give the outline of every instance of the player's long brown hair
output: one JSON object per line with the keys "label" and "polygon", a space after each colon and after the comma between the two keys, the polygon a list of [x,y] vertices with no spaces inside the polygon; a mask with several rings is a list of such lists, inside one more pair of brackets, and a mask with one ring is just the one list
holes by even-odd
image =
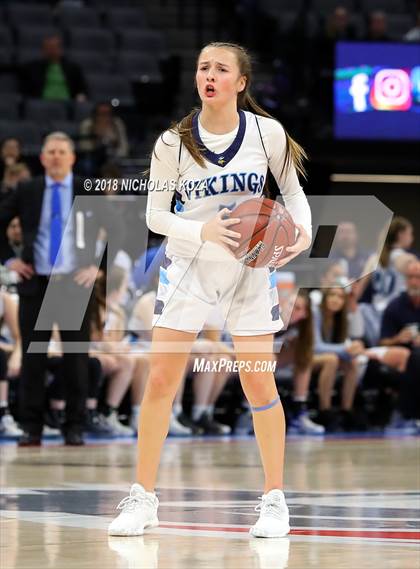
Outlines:
{"label": "player's long brown hair", "polygon": [[387,233],[382,251],[379,259],[380,265],[385,268],[389,266],[390,259],[390,255],[393,248],[398,239],[400,233],[412,225],[406,218],[400,216],[396,216],[392,221],[390,225]]}
{"label": "player's long brown hair", "polygon": [[[257,115],[270,118],[274,118],[258,105],[250,93],[250,88],[252,76],[252,63],[251,58],[247,50],[238,44],[226,42],[213,42],[208,44],[201,50],[200,55],[205,49],[212,48],[220,48],[232,50],[236,55],[241,76],[246,76],[246,84],[244,90],[238,94],[238,108],[250,111]],[[179,135],[182,142],[196,162],[202,167],[205,167],[205,163],[202,153],[193,136],[192,127],[193,117],[201,109],[195,108],[178,123],[173,124],[171,129]],[[285,158],[281,173],[281,177],[294,165],[298,173],[306,177],[304,162],[307,157],[306,153],[302,147],[285,131],[286,139],[286,147]]]}

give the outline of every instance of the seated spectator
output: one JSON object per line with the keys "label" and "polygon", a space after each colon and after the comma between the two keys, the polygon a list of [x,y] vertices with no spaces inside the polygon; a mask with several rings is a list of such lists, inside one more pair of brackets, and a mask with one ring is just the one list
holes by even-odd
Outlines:
{"label": "seated spectator", "polygon": [[3,180],[4,174],[6,167],[18,164],[24,164],[22,157],[21,143],[17,138],[11,137],[12,138],[7,138],[2,141],[0,152],[0,180]]}
{"label": "seated spectator", "polygon": [[392,40],[388,34],[388,24],[387,17],[385,13],[381,11],[375,11],[369,14],[368,21],[368,30],[367,35],[365,39],[367,41],[382,42],[386,42]]}
{"label": "seated spectator", "polygon": [[62,38],[57,35],[52,35],[44,38],[42,47],[43,57],[23,65],[20,70],[20,81],[22,94],[27,97],[40,98],[48,100],[57,100],[68,101],[74,99],[81,101],[86,100],[88,91],[84,75],[82,69],[75,63],[66,58],[63,54]]}
{"label": "seated spectator", "polygon": [[389,303],[383,314],[381,329],[381,345],[388,346],[403,345],[411,349],[420,348],[420,261],[414,260],[408,263],[405,274],[407,290],[401,293]]}
{"label": "seated spectator", "polygon": [[406,376],[405,381],[401,381],[400,407],[402,423],[402,427],[412,427],[410,421],[420,418],[420,408],[419,404],[420,398],[420,277],[420,261],[416,260],[408,263],[405,274],[407,289],[389,303],[383,314],[381,329],[381,345],[388,347],[397,346],[404,346],[410,350],[410,355],[405,370]]}
{"label": "seated spectator", "polygon": [[364,320],[365,334],[369,344],[373,346],[378,345],[381,319],[384,310],[391,300],[400,294],[406,287],[404,273],[408,263],[416,259],[414,254],[407,252],[414,240],[412,224],[406,219],[402,217],[395,217],[391,222],[379,260],[378,266],[376,268],[377,258],[376,254],[372,255],[366,263],[364,271],[367,276],[361,279],[355,288]]}
{"label": "seated spectator", "polygon": [[23,432],[17,425],[9,410],[8,394],[9,392],[8,378],[19,376],[22,356],[21,349],[21,344],[18,323],[18,307],[16,302],[11,295],[5,292],[0,292],[0,316],[1,324],[7,327],[12,342],[7,342],[2,338],[0,341],[0,436],[10,436],[17,437],[21,436]]}
{"label": "seated spectator", "polygon": [[[20,258],[23,250],[23,242],[21,225],[19,217],[15,217],[9,224],[6,231],[6,236],[10,247],[14,254],[15,258]],[[14,271],[4,265],[0,265],[0,284],[6,286],[15,285],[19,280],[19,275]]]}
{"label": "seated spectator", "polygon": [[28,180],[32,177],[28,167],[23,163],[17,163],[6,166],[0,188],[0,201],[10,193],[14,191],[19,183]]}
{"label": "seated spectator", "polygon": [[[91,357],[97,357],[102,367],[103,375],[109,379],[108,383],[105,398],[101,405],[100,420],[101,425],[107,427],[114,435],[129,436],[133,434],[134,430],[120,422],[118,416],[118,409],[127,391],[132,383],[136,361],[128,353],[128,347],[120,342],[121,338],[114,336],[126,327],[117,321],[122,315],[118,302],[119,298],[123,293],[125,272],[118,268],[113,268],[113,277],[109,279],[108,302],[105,296],[105,278],[100,276],[95,285],[95,301],[93,305],[92,332],[92,346],[89,353]],[[110,310],[106,313],[106,306]]]}
{"label": "seated spectator", "polygon": [[[313,307],[314,333],[314,348],[315,354],[330,354],[331,360],[329,364],[332,370],[325,381],[319,381],[318,387],[320,411],[319,422],[325,426],[327,430],[334,428],[340,421],[344,429],[351,430],[357,426],[352,410],[359,377],[359,368],[357,356],[362,355],[365,349],[363,343],[359,340],[352,340],[349,332],[348,313],[348,301],[345,290],[341,288],[332,288],[324,291],[320,307]],[[332,395],[337,372],[339,368],[344,374],[341,396],[341,410],[338,418],[332,409]]]}
{"label": "seated spectator", "polygon": [[122,120],[118,117],[114,116],[112,106],[108,103],[104,102],[96,105],[90,118],[85,119],[80,125],[80,142],[79,147],[80,151],[94,154],[97,158],[97,166],[98,168],[106,162],[126,157],[129,152],[129,148],[125,126]]}
{"label": "seated spectator", "polygon": [[359,238],[356,226],[353,222],[345,221],[338,225],[331,258],[337,260],[342,260],[343,264],[346,265],[346,274],[349,279],[357,279],[362,275],[362,271],[369,256],[369,253],[361,248],[359,242]]}
{"label": "seated spectator", "polygon": [[[64,361],[62,355],[62,349],[60,337],[58,329],[54,329],[53,338],[49,344],[48,363],[47,369],[53,379],[48,385],[47,392],[47,396],[49,403],[45,418],[45,424],[43,430],[43,435],[59,435],[66,418],[65,411],[66,407],[65,394],[65,380],[63,370]],[[86,401],[86,412],[85,431],[95,435],[114,436],[118,435],[103,419],[97,410],[99,393],[103,377],[102,368],[101,364],[98,358],[89,356],[88,365],[88,395]]]}
{"label": "seated spectator", "polygon": [[325,430],[324,426],[318,424],[311,420],[307,408],[307,401],[312,371],[316,367],[321,369],[321,375],[329,373],[328,358],[323,355],[313,356],[313,328],[310,298],[306,293],[300,291],[292,293],[288,299],[282,298],[283,305],[281,310],[283,322],[288,322],[288,328],[275,334],[275,342],[281,342],[280,352],[276,354],[277,358],[277,367],[283,367],[289,365],[293,365],[293,393],[292,414],[289,429],[298,434],[323,434]]}
{"label": "seated spectator", "polygon": [[417,12],[417,17],[416,26],[408,31],[403,37],[404,41],[416,43],[420,42],[420,11]]}

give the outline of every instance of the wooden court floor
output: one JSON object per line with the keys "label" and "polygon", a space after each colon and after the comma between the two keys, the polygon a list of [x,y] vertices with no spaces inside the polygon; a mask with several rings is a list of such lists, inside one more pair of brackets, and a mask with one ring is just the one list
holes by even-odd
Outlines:
{"label": "wooden court floor", "polygon": [[286,493],[291,514],[292,533],[288,538],[265,540],[251,538],[247,532],[257,515],[254,508],[261,493],[262,475],[255,440],[251,438],[225,439],[168,439],[164,447],[158,487],[161,526],[140,538],[107,538],[106,527],[113,516],[115,506],[124,496],[133,477],[135,461],[135,442],[126,440],[91,444],[81,449],[67,448],[54,441],[40,449],[19,449],[13,444],[1,445],[1,492],[0,569],[91,569],[126,568],[156,569],[203,569],[294,568],[351,569],[370,568],[420,569],[420,438],[368,438],[289,438],[287,442]]}

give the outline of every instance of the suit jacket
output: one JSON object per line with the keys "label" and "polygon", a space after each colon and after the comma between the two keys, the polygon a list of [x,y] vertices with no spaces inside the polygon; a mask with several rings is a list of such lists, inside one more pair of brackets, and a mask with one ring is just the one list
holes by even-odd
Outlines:
{"label": "suit jacket", "polygon": [[[77,268],[82,268],[99,262],[96,256],[96,246],[99,229],[103,228],[112,239],[108,246],[108,255],[113,259],[123,243],[123,222],[110,207],[107,199],[102,194],[90,195],[83,189],[83,179],[74,176],[73,181],[73,199],[77,196],[88,196],[87,200],[78,201],[72,211],[75,237],[75,249]],[[19,217],[21,222],[23,237],[23,248],[21,258],[25,263],[34,264],[34,242],[37,235],[41,216],[45,186],[45,177],[41,176],[19,184],[16,190],[0,203],[0,260],[3,264],[9,259],[16,256],[7,239],[6,232],[8,224],[15,217]],[[19,287],[19,292],[29,294],[35,283],[30,280],[23,280]]]}
{"label": "suit jacket", "polygon": [[[49,63],[47,60],[41,59],[23,65],[20,69],[19,73],[21,90],[24,95],[30,97],[38,98],[42,97],[46,76],[47,70]],[[71,97],[74,98],[79,94],[87,94],[88,90],[84,75],[81,68],[77,64],[70,61],[63,57],[60,62],[67,82]]]}

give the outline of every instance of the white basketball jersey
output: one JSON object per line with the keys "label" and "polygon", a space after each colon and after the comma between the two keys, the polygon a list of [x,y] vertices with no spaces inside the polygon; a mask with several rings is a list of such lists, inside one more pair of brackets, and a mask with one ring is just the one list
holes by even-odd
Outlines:
{"label": "white basketball jersey", "polygon": [[[269,165],[278,183],[286,205],[295,221],[303,224],[309,233],[311,232],[311,217],[306,198],[299,184],[295,169],[291,168],[287,174],[280,178],[285,152],[285,135],[282,126],[275,120],[262,117],[241,110],[238,129],[219,136],[208,132],[200,124],[198,114],[193,121],[193,134],[197,143],[202,149],[206,167],[200,166],[180,142],[178,135],[170,131],[165,132],[156,144],[155,151],[156,156],[152,159],[150,179],[158,185],[173,183],[173,189],[149,192],[148,203],[148,225],[153,231],[169,236],[167,254],[193,258],[199,253],[201,259],[232,260],[232,256],[222,247],[212,242],[202,242],[200,236],[202,225],[213,218],[223,208],[233,209],[246,200],[261,197]],[[176,196],[175,214],[167,213],[174,191]]]}

